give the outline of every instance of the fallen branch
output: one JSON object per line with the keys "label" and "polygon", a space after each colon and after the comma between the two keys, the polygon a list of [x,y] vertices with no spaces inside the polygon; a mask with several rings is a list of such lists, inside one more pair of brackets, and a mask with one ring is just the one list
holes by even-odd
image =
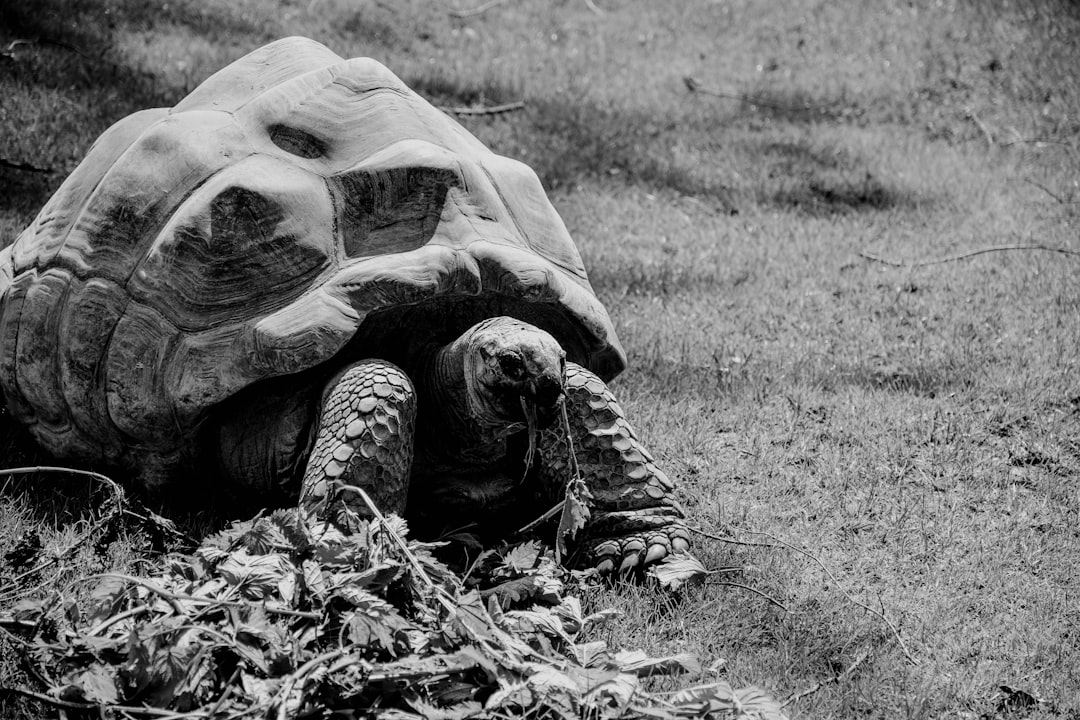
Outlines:
{"label": "fallen branch", "polygon": [[512,537],[519,537],[527,534],[541,524],[551,519],[562,511],[566,499],[564,499],[537,518],[524,526],[514,533]]}
{"label": "fallen branch", "polygon": [[1072,151],[1077,151],[1077,147],[1067,142],[1051,138],[1022,138],[1015,140],[1006,142],[1001,144],[1001,148],[1019,144],[1040,144],[1057,145],[1065,147]]}
{"label": "fallen branch", "polygon": [[976,125],[983,135],[989,147],[993,147],[995,143],[993,136],[989,128],[978,116],[972,108],[967,108],[964,115]]}
{"label": "fallen branch", "polygon": [[1035,250],[1055,252],[1068,255],[1080,256],[1080,251],[1038,244],[1016,244],[1012,245],[1001,245],[991,246],[928,260],[914,261],[905,262],[875,255],[866,251],[859,251],[858,255],[866,259],[895,267],[908,268],[914,268],[946,263],[970,258],[979,255],[993,252],[1014,251],[1026,251]]}
{"label": "fallen branch", "polygon": [[1060,204],[1068,204],[1069,202],[1059,195],[1049,189],[1049,188],[1042,184],[1029,178],[1022,178],[1023,181],[1041,190],[1055,200]]}
{"label": "fallen branch", "polygon": [[808,558],[818,565],[834,584],[842,592],[849,602],[880,618],[890,630],[904,655],[912,665],[919,665],[918,660],[911,654],[903,640],[898,629],[884,614],[855,599],[842,585],[831,571],[818,557],[806,550],[786,542],[768,532],[760,531],[746,531],[751,534],[762,535],[769,538],[781,546],[796,552]]}
{"label": "fallen branch", "polygon": [[97,472],[58,466],[28,466],[22,467],[0,469],[0,476],[10,476],[49,473],[85,477],[95,480],[109,488],[115,501],[119,505],[120,513],[134,518],[192,546],[197,544],[195,540],[178,529],[172,521],[144,508],[142,514],[133,510],[122,486],[110,477]]}
{"label": "fallen branch", "polygon": [[65,710],[96,710],[103,715],[106,709],[122,713],[152,717],[173,719],[188,718],[207,718],[211,717],[210,713],[202,711],[179,712],[144,706],[130,706],[68,701],[55,698],[45,694],[15,687],[0,686],[0,693],[19,695]]}
{"label": "fallen branch", "polygon": [[760,100],[741,93],[728,93],[704,86],[699,80],[691,76],[685,76],[683,80],[689,92],[715,97],[734,100],[755,106],[791,112],[804,112],[818,110],[824,110],[827,106],[821,105],[791,105]]}
{"label": "fallen branch", "polygon": [[[728,581],[717,581],[715,582],[707,582],[708,585],[717,585],[728,586],[746,590],[757,595],[785,612],[790,612],[786,605],[785,605],[771,596],[753,587],[739,583]],[[698,612],[702,612],[719,602],[714,601],[699,609]]]}
{"label": "fallen branch", "polygon": [[305,676],[312,672],[317,667],[338,659],[350,651],[346,647],[325,653],[311,659],[286,678],[276,696],[274,703],[277,707],[276,720],[287,720],[289,704],[288,705],[289,696],[296,685],[300,682],[298,706],[303,702]]}
{"label": "fallen branch", "polygon": [[778,547],[771,543],[761,543],[749,541],[745,541],[730,537],[716,535],[692,526],[688,526],[689,530],[694,533],[720,542],[744,546],[773,548]]}
{"label": "fallen branch", "polygon": [[828,684],[838,683],[849,675],[868,658],[871,650],[864,650],[847,668],[840,673],[830,678],[819,682],[809,689],[796,694],[783,701],[781,707],[787,707],[788,705],[817,692]]}
{"label": "fallen branch", "polygon": [[481,14],[493,8],[506,2],[508,0],[491,0],[475,8],[460,10],[450,10],[449,13],[452,17],[463,18],[473,17]]}
{"label": "fallen branch", "polygon": [[524,109],[525,105],[524,101],[516,101],[514,102],[498,105],[475,108],[461,107],[445,107],[441,106],[437,108],[449,114],[465,116],[481,116],[494,115],[506,113]]}
{"label": "fallen branch", "polygon": [[0,167],[13,170],[27,172],[46,174],[52,173],[54,170],[51,168],[43,168],[25,163],[15,162],[0,158]]}
{"label": "fallen branch", "polygon": [[126,504],[124,490],[112,479],[95,472],[48,466],[33,466],[2,469],[0,474],[9,476],[35,474],[41,472],[57,473],[87,477],[98,481],[111,491],[111,507],[93,523],[88,531],[61,551],[56,553],[49,559],[21,573],[9,582],[18,595],[18,587],[22,581],[58,563],[78,548],[84,547],[93,538],[104,531],[105,527],[122,514]]}

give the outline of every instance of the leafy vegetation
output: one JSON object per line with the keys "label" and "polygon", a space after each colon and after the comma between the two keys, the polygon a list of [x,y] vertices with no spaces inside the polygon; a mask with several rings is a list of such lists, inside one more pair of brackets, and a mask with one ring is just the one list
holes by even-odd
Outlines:
{"label": "leafy vegetation", "polygon": [[[540,718],[669,718],[784,717],[777,702],[755,687],[735,691],[723,680],[663,695],[645,690],[638,678],[701,670],[696,658],[685,653],[657,659],[639,651],[611,652],[603,641],[582,642],[578,638],[593,625],[610,620],[615,612],[584,613],[579,599],[564,593],[564,578],[579,583],[534,541],[480,555],[469,569],[467,585],[431,554],[432,545],[406,541],[405,522],[395,516],[357,523],[348,535],[295,509],[275,511],[209,536],[193,553],[168,555],[139,577],[109,571],[79,579],[90,592],[60,592],[16,603],[11,612],[0,616],[46,692],[5,687],[67,711],[107,710],[127,715],[160,717],[170,710],[185,717],[292,718],[316,715],[403,718],[496,718],[524,714]],[[669,566],[688,562],[676,555]]]}
{"label": "leafy vegetation", "polygon": [[[478,107],[524,100],[523,111],[461,119],[492,148],[535,166],[583,253],[595,289],[612,313],[630,357],[630,370],[613,384],[622,405],[664,468],[677,478],[692,524],[728,542],[699,536],[695,552],[716,574],[675,594],[623,583],[580,591],[584,616],[611,606],[624,616],[575,639],[667,657],[691,652],[733,686],[764,685],[793,717],[1070,717],[1080,713],[1080,646],[1078,640],[1080,418],[1076,366],[1080,296],[1074,257],[1040,251],[993,251],[959,261],[922,266],[913,263],[1005,244],[1077,248],[1080,141],[1080,14],[1068,0],[1014,0],[618,2],[506,0],[479,14],[455,17],[451,4],[338,0],[134,3],[123,0],[11,0],[0,7],[0,243],[12,240],[110,122],[141,107],[171,104],[212,71],[269,39],[293,33],[318,38],[340,54],[375,56],[438,105]],[[35,483],[7,483],[0,523],[4,607],[97,572],[138,575],[156,547],[145,533],[119,528],[77,544],[97,503],[73,483],[43,476]],[[0,440],[9,464],[27,464],[25,436],[11,427]],[[12,586],[26,556],[64,559]],[[199,514],[185,522],[198,535],[216,521]],[[14,676],[9,653],[0,651],[0,671]],[[868,260],[860,252],[902,262],[903,268]]]}

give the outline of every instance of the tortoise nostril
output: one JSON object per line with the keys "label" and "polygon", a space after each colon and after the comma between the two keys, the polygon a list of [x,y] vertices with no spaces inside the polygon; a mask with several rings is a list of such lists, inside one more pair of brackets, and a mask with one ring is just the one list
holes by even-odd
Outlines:
{"label": "tortoise nostril", "polygon": [[499,357],[499,361],[500,369],[507,378],[516,381],[523,379],[526,369],[522,358],[515,354],[507,353]]}
{"label": "tortoise nostril", "polygon": [[562,384],[559,379],[545,373],[536,379],[533,390],[534,402],[540,408],[550,409],[557,405],[563,393],[563,389]]}

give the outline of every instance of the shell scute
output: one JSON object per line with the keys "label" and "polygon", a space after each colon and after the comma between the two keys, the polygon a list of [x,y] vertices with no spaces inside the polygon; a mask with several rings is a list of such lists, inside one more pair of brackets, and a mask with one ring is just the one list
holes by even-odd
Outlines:
{"label": "shell scute", "polygon": [[59,360],[55,344],[69,289],[68,279],[65,273],[56,269],[33,275],[33,282],[25,283],[27,287],[22,304],[14,349],[17,386],[28,404],[34,407],[37,420],[52,425],[63,425],[67,420],[67,407],[60,386]]}
{"label": "shell scute", "polygon": [[292,301],[316,283],[336,262],[337,246],[332,226],[324,221],[333,209],[323,178],[271,157],[253,155],[215,175],[195,191],[176,211],[136,269],[128,286],[135,299],[156,306],[175,326],[191,332],[272,312]]}
{"label": "shell scute", "polygon": [[59,348],[60,379],[71,421],[87,438],[95,438],[107,458],[115,459],[121,456],[124,438],[115,427],[109,414],[106,396],[101,390],[105,373],[104,358],[113,333],[129,302],[128,296],[120,286],[100,278],[92,278],[86,281],[71,279],[71,290],[59,331],[66,340]]}

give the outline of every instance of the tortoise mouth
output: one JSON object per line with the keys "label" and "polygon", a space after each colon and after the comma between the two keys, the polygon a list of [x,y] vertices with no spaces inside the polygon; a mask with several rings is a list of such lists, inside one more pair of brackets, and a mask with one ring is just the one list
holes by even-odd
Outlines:
{"label": "tortoise mouth", "polygon": [[420,360],[432,347],[447,345],[472,326],[486,318],[507,315],[542,328],[556,338],[571,361],[586,365],[596,341],[557,304],[532,302],[494,294],[463,297],[441,297],[370,312],[345,346],[324,363],[296,373],[268,378],[248,387],[214,407],[202,429],[204,449],[217,456],[224,480],[243,498],[256,491],[256,502],[291,502],[298,492],[317,428],[321,397],[329,380],[347,365],[364,359],[379,358],[393,363],[415,378]]}

